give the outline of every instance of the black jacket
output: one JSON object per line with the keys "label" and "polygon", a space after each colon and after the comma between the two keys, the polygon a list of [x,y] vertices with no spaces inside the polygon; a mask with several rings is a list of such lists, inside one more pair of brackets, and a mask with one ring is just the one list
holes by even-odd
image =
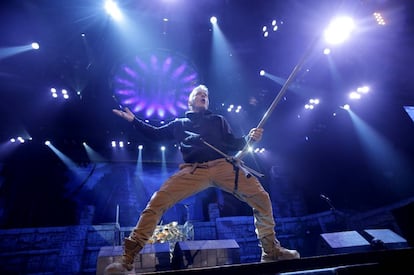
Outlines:
{"label": "black jacket", "polygon": [[209,161],[225,157],[202,142],[202,140],[212,145],[224,153],[228,155],[240,150],[245,146],[246,142],[245,138],[236,138],[233,134],[231,129],[228,123],[223,116],[214,114],[208,110],[204,112],[186,112],[185,118],[178,118],[162,126],[158,127],[153,126],[141,120],[136,118],[133,122],[134,127],[148,137],[156,141],[175,140],[179,143],[184,162],[189,163]]}

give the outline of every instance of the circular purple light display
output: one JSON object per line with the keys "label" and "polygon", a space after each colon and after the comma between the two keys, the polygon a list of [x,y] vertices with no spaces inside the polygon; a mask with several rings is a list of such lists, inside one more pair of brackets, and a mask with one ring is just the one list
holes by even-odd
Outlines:
{"label": "circular purple light display", "polygon": [[177,116],[181,110],[187,110],[188,95],[198,82],[198,74],[194,66],[183,56],[166,51],[160,50],[154,51],[146,51],[129,58],[115,68],[112,83],[113,91],[116,98],[122,106],[130,108],[135,113],[149,119],[164,119]]}

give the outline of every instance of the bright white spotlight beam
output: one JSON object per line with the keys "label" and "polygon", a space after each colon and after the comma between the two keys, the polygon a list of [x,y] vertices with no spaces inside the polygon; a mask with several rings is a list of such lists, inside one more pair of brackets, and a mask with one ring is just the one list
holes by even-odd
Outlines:
{"label": "bright white spotlight beam", "polygon": [[331,44],[338,44],[342,43],[349,38],[350,34],[354,30],[355,26],[353,19],[349,17],[339,17],[334,19],[327,28],[324,33],[326,41]]}
{"label": "bright white spotlight beam", "polygon": [[210,18],[211,25],[212,24],[217,24],[217,17],[213,16]]}
{"label": "bright white spotlight beam", "polygon": [[31,45],[33,49],[37,50],[41,47],[40,46],[37,42],[33,42]]}
{"label": "bright white spotlight beam", "polygon": [[116,20],[118,21],[122,19],[122,15],[121,11],[116,3],[110,0],[109,0],[105,2],[105,9],[108,14]]}

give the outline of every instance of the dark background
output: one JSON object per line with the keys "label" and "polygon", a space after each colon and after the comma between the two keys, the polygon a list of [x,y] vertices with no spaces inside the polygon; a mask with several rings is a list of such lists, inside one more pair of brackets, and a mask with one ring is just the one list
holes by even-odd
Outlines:
{"label": "dark background", "polygon": [[[87,187],[96,168],[85,152],[82,143],[86,142],[103,157],[101,162],[111,165],[136,163],[137,145],[142,143],[145,147],[143,161],[149,165],[162,165],[158,149],[160,145],[137,133],[126,122],[112,114],[111,109],[118,107],[112,84],[114,73],[121,63],[144,52],[167,51],[171,56],[184,57],[198,73],[197,83],[206,84],[210,90],[211,109],[226,116],[237,135],[245,134],[258,123],[296,65],[334,15],[345,13],[357,18],[358,30],[348,42],[333,49],[329,57],[322,54],[323,45],[317,44],[292,84],[265,124],[265,136],[258,146],[266,148],[266,153],[246,157],[246,163],[266,174],[262,184],[273,194],[273,202],[277,205],[279,199],[288,200],[288,195],[302,203],[302,215],[326,210],[327,204],[319,198],[321,193],[327,195],[339,210],[364,211],[413,197],[414,125],[403,106],[414,106],[412,63],[413,59],[413,4],[409,1],[374,0],[370,1],[241,1],[231,0],[209,1],[119,1],[120,5],[130,19],[127,32],[105,14],[100,2],[92,1],[7,1],[1,3],[0,46],[0,152],[1,168],[0,204],[1,208],[0,223],[3,228],[65,225],[77,223],[79,210],[85,205],[96,205],[101,212],[97,213],[97,223],[112,220],[114,206],[126,195],[140,191],[115,193],[126,188],[121,172],[114,173],[120,180],[103,180],[97,185]],[[213,33],[209,19],[213,15],[218,17],[220,27],[231,48],[226,58],[215,60],[212,51]],[[81,179],[73,180],[68,174],[68,167],[43,143],[48,139],[83,171]],[[340,107],[346,102],[348,91],[367,82],[372,91],[358,102],[351,104],[354,117]],[[166,161],[170,164],[168,174],[172,173],[180,160],[173,142],[167,142]],[[71,98],[67,101],[52,99],[49,91],[52,86],[68,88]],[[137,215],[150,195],[121,202],[134,209],[130,216]],[[38,40],[41,49],[6,55],[12,47],[30,44]],[[279,30],[263,39],[261,26],[268,25],[274,18],[280,23]],[[109,145],[112,140],[131,141],[118,155]],[[313,97],[319,97],[322,103],[310,112],[302,107]],[[236,115],[225,112],[229,103],[243,105],[243,113]],[[384,15],[387,25],[377,26],[371,14],[377,11]],[[283,80],[278,83],[258,75],[261,69]],[[23,144],[10,144],[9,139],[16,136],[32,137]],[[228,215],[246,214],[244,207],[234,202],[239,211],[228,211]],[[157,170],[148,168],[146,176],[157,177]],[[91,190],[113,190],[92,195]],[[277,186],[281,176],[286,186]],[[153,118],[152,123],[159,126],[160,120]],[[276,195],[279,187],[287,192]],[[161,20],[165,17],[169,18],[168,24]],[[112,167],[104,173],[112,174]],[[159,187],[164,177],[159,177]]]}

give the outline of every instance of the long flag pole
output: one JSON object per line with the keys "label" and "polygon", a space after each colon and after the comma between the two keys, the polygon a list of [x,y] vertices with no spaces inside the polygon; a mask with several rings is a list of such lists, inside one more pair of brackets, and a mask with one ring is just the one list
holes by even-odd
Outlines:
{"label": "long flag pole", "polygon": [[[282,87],[276,96],[260,121],[256,127],[257,128],[262,128],[269,117],[277,105],[286,93],[289,86],[295,78],[296,76],[303,66],[306,60],[313,51],[319,39],[315,39],[314,41],[302,57],[298,63],[294,68],[287,79]],[[250,146],[251,146],[252,141],[250,137],[243,149],[236,154],[234,158],[238,160],[242,159],[247,153]]]}

